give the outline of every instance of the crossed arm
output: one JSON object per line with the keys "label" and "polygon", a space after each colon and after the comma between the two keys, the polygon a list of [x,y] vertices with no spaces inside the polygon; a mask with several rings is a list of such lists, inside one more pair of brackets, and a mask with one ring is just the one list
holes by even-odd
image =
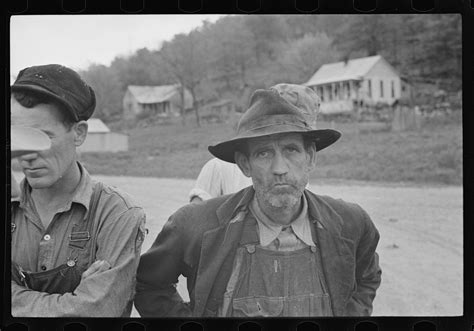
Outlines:
{"label": "crossed arm", "polygon": [[130,313],[131,303],[133,299],[135,283],[135,275],[139,259],[144,233],[145,214],[142,209],[133,207],[127,210],[114,220],[106,221],[97,238],[98,248],[96,255],[96,262],[89,267],[83,274],[79,285],[73,293],[57,294],[52,294],[30,290],[12,280],[11,284],[12,298],[12,315],[16,317],[26,316],[31,317],[66,317],[70,316],[95,317],[119,317],[125,313]]}

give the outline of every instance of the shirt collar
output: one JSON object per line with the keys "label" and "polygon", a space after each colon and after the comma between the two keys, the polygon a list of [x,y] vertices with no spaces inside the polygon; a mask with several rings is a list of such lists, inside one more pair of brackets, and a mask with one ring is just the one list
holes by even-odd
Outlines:
{"label": "shirt collar", "polygon": [[77,162],[81,173],[81,179],[72,196],[71,202],[67,204],[67,211],[70,207],[73,202],[80,204],[84,206],[86,210],[86,217],[89,210],[89,207],[92,196],[93,190],[94,185],[92,179],[87,171],[80,162]]}
{"label": "shirt collar", "polygon": [[[276,239],[284,227],[276,223],[266,216],[261,209],[257,200],[256,196],[255,194],[250,204],[250,209],[256,218],[259,230],[260,245],[266,246]],[[315,246],[312,236],[311,227],[308,215],[308,205],[305,194],[303,195],[302,200],[303,205],[300,213],[290,225],[296,236],[308,246]]]}
{"label": "shirt collar", "polygon": [[[77,162],[80,170],[81,176],[80,181],[73,193],[71,200],[58,212],[68,211],[71,207],[72,203],[76,203],[80,204],[84,206],[86,210],[85,217],[86,218],[89,211],[89,207],[90,201],[92,197],[93,189],[94,184],[88,172],[82,165],[80,162]],[[27,181],[25,177],[20,183],[21,195],[10,200],[13,202],[19,202],[20,207],[24,208],[29,200],[31,193],[31,187]]]}

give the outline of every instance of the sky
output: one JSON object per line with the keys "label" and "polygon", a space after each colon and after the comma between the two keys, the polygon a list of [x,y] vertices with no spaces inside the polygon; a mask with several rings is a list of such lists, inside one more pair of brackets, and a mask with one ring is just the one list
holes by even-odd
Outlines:
{"label": "sky", "polygon": [[20,70],[28,66],[53,63],[59,63],[77,70],[84,70],[91,64],[100,64],[109,65],[116,56],[125,56],[130,55],[140,48],[158,49],[163,41],[172,39],[175,34],[186,33],[201,25],[205,19],[214,22],[223,15],[20,15],[11,17],[10,28],[10,75],[12,80]]}

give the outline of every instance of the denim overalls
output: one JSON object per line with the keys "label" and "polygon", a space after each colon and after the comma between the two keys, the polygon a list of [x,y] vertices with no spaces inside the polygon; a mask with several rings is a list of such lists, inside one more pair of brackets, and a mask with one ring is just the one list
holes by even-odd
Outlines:
{"label": "denim overalls", "polygon": [[234,265],[218,315],[232,317],[252,317],[265,316],[269,317],[316,316],[333,316],[330,299],[324,278],[320,255],[317,247],[309,246],[293,251],[277,251],[266,249],[260,246],[257,231],[256,220],[248,215],[244,229],[241,243],[237,250]]}
{"label": "denim overalls", "polygon": [[[95,261],[95,251],[97,231],[94,227],[94,218],[102,189],[102,183],[96,183],[89,207],[89,213],[87,219],[79,224],[75,224],[69,236],[68,253],[68,258],[66,262],[50,270],[38,272],[31,272],[23,269],[12,260],[12,279],[18,282],[27,288],[36,291],[44,292],[52,294],[63,294],[69,292],[73,292],[80,283],[82,273]],[[12,224],[12,231],[16,227]]]}

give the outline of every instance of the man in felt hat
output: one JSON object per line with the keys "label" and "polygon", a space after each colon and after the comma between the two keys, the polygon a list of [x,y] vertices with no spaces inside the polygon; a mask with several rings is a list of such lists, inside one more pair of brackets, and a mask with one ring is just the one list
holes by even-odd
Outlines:
{"label": "man in felt hat", "polygon": [[[130,315],[135,285],[135,276],[144,234],[145,216],[143,210],[132,202],[129,196],[117,189],[93,180],[84,167],[77,159],[76,150],[86,139],[88,127],[87,121],[93,113],[96,104],[94,92],[75,71],[60,65],[53,64],[29,67],[21,71],[11,88],[12,157],[18,157],[19,164],[25,177],[20,186],[20,194],[12,198],[11,228],[12,232],[11,256],[12,264],[12,315],[34,317],[117,317]],[[31,146],[31,139],[43,140],[42,147]],[[46,142],[34,130],[43,132],[50,139]]]}
{"label": "man in felt hat", "polygon": [[[331,145],[341,136],[336,130],[316,130],[313,112],[319,108],[319,98],[313,90],[299,85],[280,84],[265,90],[257,90],[252,96],[249,107],[240,120],[236,136],[232,139],[208,148],[215,157],[228,162],[236,163],[245,175],[252,178],[253,185],[233,194],[185,206],[171,216],[152,246],[141,258],[137,274],[137,291],[135,305],[142,316],[225,316],[229,317],[292,316],[369,316],[372,311],[372,302],[381,280],[381,273],[376,252],[379,234],[366,212],[358,205],[315,194],[305,188],[316,161],[316,153]],[[180,275],[186,276],[190,302],[185,304],[174,287]]]}

